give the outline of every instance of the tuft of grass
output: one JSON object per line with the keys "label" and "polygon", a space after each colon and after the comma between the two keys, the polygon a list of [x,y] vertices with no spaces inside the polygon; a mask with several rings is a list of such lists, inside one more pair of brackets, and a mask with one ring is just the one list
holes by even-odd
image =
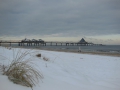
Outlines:
{"label": "tuft of grass", "polygon": [[45,57],[43,57],[44,62],[45,61],[49,61],[49,58]]}
{"label": "tuft of grass", "polygon": [[35,56],[40,57],[41,57],[41,54],[38,54]]}
{"label": "tuft of grass", "polygon": [[49,58],[46,57],[41,55],[42,54],[37,53],[39,54],[36,54],[36,57],[42,57],[44,61],[49,61]]}
{"label": "tuft of grass", "polygon": [[[10,80],[15,83],[18,84],[29,87],[33,88],[31,87],[36,86],[34,85],[40,81],[38,80],[43,78],[43,75],[35,68],[33,64],[34,64],[33,61],[30,56],[29,56],[30,52],[29,50],[25,51],[23,51],[19,50],[16,55],[15,52],[13,56],[14,56],[14,57],[11,63],[7,67],[3,65],[2,64],[1,68],[3,72],[3,75],[7,75],[9,79]],[[29,57],[30,57],[31,58],[26,58]]]}

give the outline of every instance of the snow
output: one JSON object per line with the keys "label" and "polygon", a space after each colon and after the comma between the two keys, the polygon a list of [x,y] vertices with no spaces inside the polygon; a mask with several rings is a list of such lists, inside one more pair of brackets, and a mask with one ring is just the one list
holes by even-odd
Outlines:
{"label": "snow", "polygon": [[[51,51],[43,50],[31,50],[35,52],[30,54],[33,57],[36,68],[40,70],[44,77],[42,80],[33,87],[33,90],[120,90],[120,58],[118,57],[106,56],[94,55],[74,53],[62,52]],[[15,84],[8,80],[7,76],[0,74],[0,90],[31,90],[31,88]],[[20,49],[17,48],[7,49],[3,47],[0,47],[0,55],[4,56],[10,59],[9,61],[5,60],[1,57],[0,58],[0,63],[6,65],[10,63],[10,61],[13,57],[13,51],[16,52]],[[41,53],[42,57],[41,58],[34,56],[39,53]],[[48,61],[43,60],[43,56],[44,57],[48,59]],[[26,50],[28,49],[23,49],[23,51]]]}

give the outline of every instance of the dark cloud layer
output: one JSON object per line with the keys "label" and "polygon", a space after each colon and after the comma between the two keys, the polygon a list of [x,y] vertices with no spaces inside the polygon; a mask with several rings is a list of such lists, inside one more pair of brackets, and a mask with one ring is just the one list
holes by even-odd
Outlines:
{"label": "dark cloud layer", "polygon": [[116,34],[120,34],[120,0],[18,0],[1,0],[0,3],[0,36],[8,35],[11,36],[21,36],[26,34],[29,35],[48,35],[60,33],[61,36],[77,36],[82,35],[86,36],[93,35],[103,35]]}

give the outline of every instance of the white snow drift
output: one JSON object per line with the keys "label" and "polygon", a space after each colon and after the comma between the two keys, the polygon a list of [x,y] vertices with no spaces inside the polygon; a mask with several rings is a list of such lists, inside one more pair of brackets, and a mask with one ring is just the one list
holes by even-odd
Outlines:
{"label": "white snow drift", "polygon": [[[43,74],[44,78],[38,83],[37,83],[35,87],[33,87],[33,90],[120,90],[120,58],[118,57],[106,56],[94,55],[71,53],[50,51],[40,50],[33,50],[31,51],[35,53],[31,53],[32,59],[33,59],[37,69]],[[0,90],[31,90],[31,88],[30,88],[16,84],[8,80],[7,76],[0,74]],[[6,60],[1,57],[0,58],[0,63],[6,65],[8,65],[13,58],[13,50],[15,54],[19,49],[11,48],[13,49],[7,49],[3,47],[0,47],[0,55],[4,56],[10,59],[11,60]],[[41,53],[42,57],[36,57],[36,54],[40,53]],[[47,58],[49,60],[47,61],[43,60],[43,58]],[[28,49],[23,49],[23,51],[26,50]]]}

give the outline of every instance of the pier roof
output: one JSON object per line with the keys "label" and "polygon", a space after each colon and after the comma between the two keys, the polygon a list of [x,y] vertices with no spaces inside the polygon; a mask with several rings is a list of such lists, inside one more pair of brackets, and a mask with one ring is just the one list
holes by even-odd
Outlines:
{"label": "pier roof", "polygon": [[81,43],[86,43],[86,42],[83,38],[78,42]]}

